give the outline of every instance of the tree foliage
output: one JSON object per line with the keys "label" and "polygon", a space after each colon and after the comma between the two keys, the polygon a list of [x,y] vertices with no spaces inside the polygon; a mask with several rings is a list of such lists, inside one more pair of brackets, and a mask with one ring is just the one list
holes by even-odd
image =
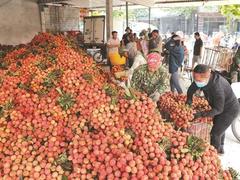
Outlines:
{"label": "tree foliage", "polygon": [[167,8],[164,10],[177,15],[182,15],[186,17],[186,18],[190,18],[193,12],[194,13],[196,10],[197,12],[197,7],[178,7],[174,8]]}
{"label": "tree foliage", "polygon": [[229,18],[240,19],[240,5],[225,5],[220,7],[221,14],[222,14],[227,17]]}
{"label": "tree foliage", "polygon": [[236,30],[236,23],[234,23],[235,20],[240,19],[240,5],[223,5],[225,6],[221,6],[220,9],[221,14],[225,16],[227,19],[228,29],[234,31]]}
{"label": "tree foliage", "polygon": [[135,10],[133,8],[132,12],[133,10],[135,14],[135,16],[137,19],[144,18],[148,18],[149,14],[149,12],[148,8],[142,8]]}
{"label": "tree foliage", "polygon": [[[128,14],[129,19],[137,19],[144,18],[148,17],[148,9],[144,8],[139,8],[141,9],[129,9]],[[125,9],[122,9],[118,10],[114,10],[113,13],[113,17],[116,18],[126,18],[126,11]]]}

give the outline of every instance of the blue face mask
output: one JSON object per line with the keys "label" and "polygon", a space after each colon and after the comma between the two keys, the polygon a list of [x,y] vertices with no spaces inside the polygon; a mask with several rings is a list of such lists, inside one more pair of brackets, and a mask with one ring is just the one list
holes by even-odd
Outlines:
{"label": "blue face mask", "polygon": [[195,81],[195,83],[198,88],[202,88],[206,86],[208,83],[209,82],[201,82]]}

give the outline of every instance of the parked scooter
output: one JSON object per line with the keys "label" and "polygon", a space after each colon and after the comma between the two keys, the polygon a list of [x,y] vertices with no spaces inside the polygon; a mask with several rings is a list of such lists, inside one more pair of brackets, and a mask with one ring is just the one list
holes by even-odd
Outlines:
{"label": "parked scooter", "polygon": [[91,49],[87,49],[87,53],[93,57],[94,61],[98,62],[96,63],[101,63],[103,60],[103,56],[101,52],[101,49],[99,48],[93,48]]}

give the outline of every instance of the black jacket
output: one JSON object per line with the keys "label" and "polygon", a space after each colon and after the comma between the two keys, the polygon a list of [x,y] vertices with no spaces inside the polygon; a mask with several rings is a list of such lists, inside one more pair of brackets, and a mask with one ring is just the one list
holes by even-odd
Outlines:
{"label": "black jacket", "polygon": [[[207,112],[203,112],[202,115],[204,117],[213,117],[222,113],[227,112],[235,111],[236,109],[235,107],[239,108],[238,100],[237,99],[230,85],[226,79],[225,79],[219,74],[215,72],[212,72],[211,77],[207,86],[204,87],[200,90],[202,90],[212,109],[212,110]],[[193,95],[199,88],[196,85],[194,81],[189,88],[187,94],[187,103],[191,104]]]}
{"label": "black jacket", "polygon": [[122,38],[122,40],[125,46],[130,42],[129,37],[130,33],[125,33]]}

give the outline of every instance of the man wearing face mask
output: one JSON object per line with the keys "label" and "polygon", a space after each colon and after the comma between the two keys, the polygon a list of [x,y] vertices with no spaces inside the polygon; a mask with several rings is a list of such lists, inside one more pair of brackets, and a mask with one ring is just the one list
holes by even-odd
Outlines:
{"label": "man wearing face mask", "polygon": [[161,93],[165,92],[168,87],[168,76],[167,69],[163,66],[162,65],[161,61],[161,57],[159,53],[150,53],[147,57],[147,64],[145,64],[141,65],[134,70],[131,80],[131,87],[136,90],[140,92],[146,93],[147,95],[155,101],[158,101]]}
{"label": "man wearing face mask", "polygon": [[202,90],[212,109],[213,110],[202,112],[196,113],[194,118],[205,117],[213,117],[213,126],[211,132],[211,143],[217,150],[219,154],[224,154],[224,146],[225,132],[226,130],[237,116],[239,112],[240,107],[237,99],[233,92],[231,87],[227,80],[223,78],[220,74],[210,70],[208,66],[200,64],[195,67],[193,71],[193,75],[194,81],[189,88],[187,94],[187,104],[192,105],[192,100],[193,94],[198,90]]}

